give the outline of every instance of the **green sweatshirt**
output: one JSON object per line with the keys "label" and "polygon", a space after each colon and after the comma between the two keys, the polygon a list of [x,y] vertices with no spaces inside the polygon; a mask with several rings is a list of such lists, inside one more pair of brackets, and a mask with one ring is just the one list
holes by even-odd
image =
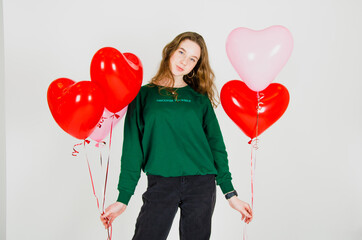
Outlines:
{"label": "green sweatshirt", "polygon": [[233,190],[228,164],[227,154],[218,122],[210,101],[208,97],[195,91],[189,86],[174,89],[179,94],[176,100],[167,90],[162,90],[160,95],[158,85],[148,84],[142,86],[137,96],[128,106],[124,127],[124,137],[121,161],[121,169],[118,186],[119,194],[117,201],[127,204],[133,194],[142,170],[147,174],[168,177],[176,177],[181,176],[215,174],[217,183],[224,194]]}

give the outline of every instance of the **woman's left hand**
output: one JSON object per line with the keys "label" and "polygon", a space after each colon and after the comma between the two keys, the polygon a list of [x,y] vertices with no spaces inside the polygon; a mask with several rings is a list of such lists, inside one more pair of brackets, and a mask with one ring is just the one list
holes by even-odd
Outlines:
{"label": "woman's left hand", "polygon": [[244,220],[247,224],[253,219],[252,210],[248,203],[245,202],[241,200],[236,196],[234,196],[229,199],[228,200],[230,206],[234,209],[240,212],[242,216],[242,220]]}

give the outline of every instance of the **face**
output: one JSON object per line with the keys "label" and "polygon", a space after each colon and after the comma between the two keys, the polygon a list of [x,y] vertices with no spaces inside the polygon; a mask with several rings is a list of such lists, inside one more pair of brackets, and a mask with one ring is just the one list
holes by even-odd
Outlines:
{"label": "face", "polygon": [[190,73],[197,63],[200,57],[201,51],[200,46],[196,43],[195,42],[188,39],[186,39],[181,42],[178,48],[172,55],[170,59],[170,69],[175,79],[176,78],[181,78],[185,75],[189,73]]}

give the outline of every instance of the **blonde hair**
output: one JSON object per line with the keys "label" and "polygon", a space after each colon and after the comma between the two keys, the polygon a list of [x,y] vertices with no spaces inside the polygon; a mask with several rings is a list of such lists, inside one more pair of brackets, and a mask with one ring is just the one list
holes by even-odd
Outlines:
{"label": "blonde hair", "polygon": [[[204,40],[202,36],[195,32],[184,32],[175,37],[172,41],[165,46],[162,53],[162,58],[159,69],[156,75],[151,79],[150,83],[155,85],[159,85],[160,81],[167,80],[167,86],[161,86],[160,90],[165,88],[168,92],[172,92],[172,86],[174,86],[175,81],[171,72],[169,65],[170,58],[172,55],[178,48],[181,42],[188,39],[198,44],[201,50],[200,57],[196,65],[193,70],[189,74],[184,76],[183,79],[186,83],[196,91],[202,94],[206,94],[212,103],[213,107],[216,107],[219,103],[217,90],[214,81],[215,76],[210,66],[209,61],[207,48]],[[177,97],[177,92],[175,96]]]}

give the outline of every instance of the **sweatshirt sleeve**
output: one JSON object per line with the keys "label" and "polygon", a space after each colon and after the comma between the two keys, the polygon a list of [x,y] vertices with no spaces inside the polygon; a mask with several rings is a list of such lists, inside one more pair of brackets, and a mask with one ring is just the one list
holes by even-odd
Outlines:
{"label": "sweatshirt sleeve", "polygon": [[124,136],[122,152],[121,163],[121,167],[119,179],[118,188],[119,193],[117,201],[121,202],[127,205],[131,197],[134,193],[137,184],[139,180],[144,159],[143,155],[142,144],[143,126],[141,106],[141,102],[140,91],[135,99],[129,104],[126,115],[124,125]]}
{"label": "sweatshirt sleeve", "polygon": [[231,173],[229,172],[228,159],[225,145],[223,139],[219,124],[217,119],[213,108],[209,99],[207,97],[207,105],[205,110],[204,115],[203,127],[214,159],[214,163],[217,171],[216,181],[219,186],[224,194],[234,190],[231,180]]}

